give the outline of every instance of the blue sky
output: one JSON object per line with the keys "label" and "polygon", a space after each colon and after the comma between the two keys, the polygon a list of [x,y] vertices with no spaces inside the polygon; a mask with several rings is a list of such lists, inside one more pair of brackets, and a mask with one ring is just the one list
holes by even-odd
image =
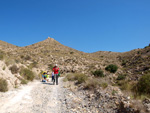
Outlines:
{"label": "blue sky", "polygon": [[0,0],[0,39],[9,43],[19,46],[26,46],[46,39],[48,36],[53,38],[62,44],[78,50],[91,53],[91,52],[102,51],[124,52],[139,48],[143,48],[150,43],[150,0]]}

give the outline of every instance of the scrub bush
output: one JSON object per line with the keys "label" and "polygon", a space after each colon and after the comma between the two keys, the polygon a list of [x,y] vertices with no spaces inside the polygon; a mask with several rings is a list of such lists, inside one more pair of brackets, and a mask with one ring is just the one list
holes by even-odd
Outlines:
{"label": "scrub bush", "polygon": [[112,73],[115,73],[118,69],[118,67],[116,65],[112,64],[109,65],[104,69]]}
{"label": "scrub bush", "polygon": [[6,80],[2,78],[0,78],[0,92],[4,92],[8,91],[8,85]]}

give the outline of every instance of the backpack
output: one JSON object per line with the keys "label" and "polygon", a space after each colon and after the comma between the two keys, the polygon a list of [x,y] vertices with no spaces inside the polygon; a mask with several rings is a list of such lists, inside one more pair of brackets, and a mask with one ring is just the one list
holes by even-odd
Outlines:
{"label": "backpack", "polygon": [[58,73],[58,76],[60,76],[60,70]]}

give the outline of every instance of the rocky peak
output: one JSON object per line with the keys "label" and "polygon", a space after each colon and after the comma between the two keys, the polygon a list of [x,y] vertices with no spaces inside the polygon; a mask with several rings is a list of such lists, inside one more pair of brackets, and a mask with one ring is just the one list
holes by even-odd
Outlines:
{"label": "rocky peak", "polygon": [[54,41],[54,38],[48,37],[46,40]]}
{"label": "rocky peak", "polygon": [[45,40],[41,42],[43,42],[48,44],[57,43],[59,42],[57,41],[53,38],[49,37]]}

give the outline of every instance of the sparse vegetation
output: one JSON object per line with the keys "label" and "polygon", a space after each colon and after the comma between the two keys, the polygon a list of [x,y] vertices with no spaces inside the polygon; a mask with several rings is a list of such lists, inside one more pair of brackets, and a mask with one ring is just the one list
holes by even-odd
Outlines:
{"label": "sparse vegetation", "polygon": [[35,68],[37,67],[38,63],[34,61],[34,62],[29,65],[29,67],[30,69]]}
{"label": "sparse vegetation", "polygon": [[8,69],[11,70],[12,74],[14,74],[18,73],[19,68],[15,65],[13,65]]}
{"label": "sparse vegetation", "polygon": [[120,80],[118,81],[117,82],[117,83],[121,90],[132,91],[135,86],[135,83],[131,81],[125,80]]}
{"label": "sparse vegetation", "polygon": [[95,78],[89,78],[86,82],[84,86],[84,89],[89,89],[91,90],[98,87],[96,86],[99,86],[99,83],[97,79]]}
{"label": "sparse vegetation", "polygon": [[87,76],[84,74],[78,73],[80,74],[75,74],[75,80],[77,80],[77,83],[80,84],[86,81],[87,80]]}
{"label": "sparse vegetation", "polygon": [[31,60],[31,57],[28,55],[23,58],[26,60]]}
{"label": "sparse vegetation", "polygon": [[0,53],[0,60],[3,60],[4,56]]}
{"label": "sparse vegetation", "polygon": [[4,70],[7,68],[4,66],[3,69]]}
{"label": "sparse vegetation", "polygon": [[68,74],[66,77],[68,81],[77,81],[77,84],[80,84],[86,81],[87,80],[87,76],[81,73],[76,73],[74,74]]}
{"label": "sparse vegetation", "polygon": [[118,92],[115,90],[114,90],[112,91],[112,95],[114,95]]}
{"label": "sparse vegetation", "polygon": [[117,80],[124,80],[125,79],[127,75],[125,74],[119,74],[117,78]]}
{"label": "sparse vegetation", "polygon": [[143,75],[140,79],[137,84],[137,90],[139,94],[150,94],[150,72],[149,74]]}
{"label": "sparse vegetation", "polygon": [[20,75],[22,76],[27,80],[33,81],[34,77],[35,77],[34,73],[30,70],[26,68],[22,68],[20,71]]}
{"label": "sparse vegetation", "polygon": [[74,52],[70,52],[70,54],[74,54]]}
{"label": "sparse vegetation", "polygon": [[40,73],[39,73],[37,78],[35,79],[42,79],[42,77],[43,71],[41,69]]}
{"label": "sparse vegetation", "polygon": [[52,64],[48,64],[48,69],[51,70],[53,69],[54,65]]}
{"label": "sparse vegetation", "polygon": [[0,92],[4,92],[8,91],[8,86],[7,88],[8,85],[6,80],[2,78],[0,78]]}
{"label": "sparse vegetation", "polygon": [[0,60],[3,60],[4,58],[4,52],[0,50]]}
{"label": "sparse vegetation", "polygon": [[108,84],[106,83],[101,83],[100,86],[104,88],[104,89],[108,87]]}
{"label": "sparse vegetation", "polygon": [[104,77],[103,71],[101,70],[97,70],[91,73],[96,77]]}
{"label": "sparse vegetation", "polygon": [[21,84],[27,84],[29,82],[27,80],[23,79],[21,80]]}
{"label": "sparse vegetation", "polygon": [[118,66],[113,64],[111,64],[109,65],[104,69],[112,73],[114,73],[118,70]]}
{"label": "sparse vegetation", "polygon": [[124,66],[126,65],[127,61],[125,60],[123,60],[121,65]]}
{"label": "sparse vegetation", "polygon": [[5,62],[7,66],[15,64],[15,61],[13,59],[7,58],[6,57]]}

